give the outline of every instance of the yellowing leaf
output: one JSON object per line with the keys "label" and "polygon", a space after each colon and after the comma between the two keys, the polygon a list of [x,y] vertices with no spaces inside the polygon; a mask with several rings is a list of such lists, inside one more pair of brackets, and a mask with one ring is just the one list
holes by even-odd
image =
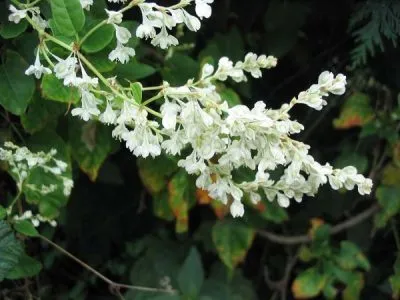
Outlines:
{"label": "yellowing leaf", "polygon": [[176,173],[168,184],[168,202],[176,219],[176,232],[180,233],[188,231],[188,227],[189,215],[188,217],[189,210],[195,203],[195,187],[194,182],[191,181],[189,176],[184,170],[180,170],[180,171]]}
{"label": "yellowing leaf", "polygon": [[361,127],[368,122],[374,117],[374,111],[370,104],[370,97],[363,93],[359,92],[355,92],[348,98],[342,107],[342,109],[338,118],[334,120],[333,124],[336,129],[346,129],[356,127]]}
{"label": "yellowing leaf", "polygon": [[241,223],[237,220],[222,220],[224,221],[219,221],[213,226],[212,233],[212,238],[218,252],[219,257],[228,268],[232,270],[236,267],[238,263],[242,262],[252,244],[255,234],[255,230]]}
{"label": "yellowing leaf", "polygon": [[316,296],[320,294],[324,287],[327,279],[327,277],[325,274],[321,274],[316,267],[312,267],[299,274],[294,281],[292,285],[292,293],[296,299],[308,299]]}

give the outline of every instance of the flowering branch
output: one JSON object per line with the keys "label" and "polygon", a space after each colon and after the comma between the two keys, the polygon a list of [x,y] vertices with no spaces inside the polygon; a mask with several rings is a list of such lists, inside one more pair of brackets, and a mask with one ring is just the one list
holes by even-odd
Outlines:
{"label": "flowering branch", "polygon": [[[126,46],[132,36],[131,32],[122,25],[123,13],[130,8],[136,6],[140,9],[142,20],[135,33],[138,38],[151,39],[151,44],[164,49],[178,45],[178,40],[168,32],[179,24],[184,24],[190,31],[198,31],[201,25],[200,19],[211,17],[211,0],[181,0],[178,4],[166,7],[140,0],[134,0],[119,11],[106,11],[108,18],[89,30],[82,40],[68,45],[47,32],[47,23],[41,17],[39,7],[30,7],[19,10],[11,6],[9,19],[16,23],[25,17],[38,32],[41,40],[34,63],[25,73],[40,78],[42,74],[52,73],[66,85],[76,87],[81,94],[81,107],[72,108],[71,114],[87,121],[94,119],[114,127],[112,136],[125,143],[135,156],[147,157],[160,155],[162,151],[180,158],[178,165],[197,177],[196,186],[208,192],[210,197],[230,206],[231,215],[235,217],[244,215],[244,205],[242,199],[246,196],[255,204],[264,196],[270,201],[276,200],[281,207],[288,207],[291,198],[300,203],[305,195],[314,197],[321,185],[329,183],[334,190],[345,188],[350,190],[357,186],[359,194],[363,195],[371,193],[372,181],[357,173],[356,168],[349,166],[343,169],[334,169],[330,164],[320,165],[309,153],[309,146],[290,137],[304,129],[303,125],[291,119],[290,111],[296,104],[303,104],[320,111],[328,103],[325,99],[329,94],[340,95],[345,94],[346,78],[342,73],[336,76],[327,71],[320,74],[317,82],[278,109],[268,109],[261,100],[251,109],[243,105],[229,106],[217,91],[217,83],[229,80],[245,82],[248,76],[260,79],[263,70],[275,67],[278,60],[272,56],[248,53],[243,60],[235,63],[223,56],[216,66],[205,64],[198,79],[190,78],[184,86],[172,87],[167,81],[158,86],[143,88],[139,83],[140,91],[156,91],[155,95],[142,102],[132,90],[124,88],[115,77],[106,79],[79,50],[80,46],[91,34],[105,24],[112,24],[118,46],[109,53],[109,60],[125,63],[135,54],[135,50]],[[52,53],[46,45],[46,41],[53,42],[69,51],[68,57],[61,58]],[[239,182],[235,179],[234,172],[245,169],[253,175],[249,181]],[[197,17],[189,14],[185,9],[193,1]],[[275,169],[283,172],[280,178],[274,180],[269,176]],[[88,10],[94,1],[81,0],[82,7]],[[158,99],[165,100],[159,109],[150,107]],[[40,61],[41,52],[50,66],[43,66]],[[99,82],[103,83],[108,89],[104,91]],[[86,72],[86,67],[94,77]],[[117,0],[111,2],[126,2]]]}

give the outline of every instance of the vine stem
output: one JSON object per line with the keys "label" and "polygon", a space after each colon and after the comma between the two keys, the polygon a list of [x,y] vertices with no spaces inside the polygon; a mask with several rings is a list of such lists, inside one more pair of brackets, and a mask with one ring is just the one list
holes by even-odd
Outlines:
{"label": "vine stem", "polygon": [[38,237],[42,240],[49,244],[56,249],[76,262],[102,280],[110,286],[110,290],[118,291],[122,288],[147,292],[154,292],[171,294],[175,294],[177,290],[170,290],[155,288],[140,286],[130,285],[119,283],[113,281],[96,270],[72,254],[57,244],[45,237],[46,236],[39,235]]}
{"label": "vine stem", "polygon": [[398,251],[400,251],[400,239],[399,232],[398,232],[396,224],[394,219],[391,220],[391,225],[396,246]]}
{"label": "vine stem", "polygon": [[[332,227],[330,231],[330,235],[334,235],[339,233],[360,223],[372,216],[376,212],[380,209],[379,204],[374,204],[369,208],[362,212]],[[308,235],[300,235],[288,236],[276,234],[265,230],[258,230],[258,234],[262,237],[267,239],[274,243],[286,245],[293,245],[305,243],[308,243],[312,241],[312,237]]]}

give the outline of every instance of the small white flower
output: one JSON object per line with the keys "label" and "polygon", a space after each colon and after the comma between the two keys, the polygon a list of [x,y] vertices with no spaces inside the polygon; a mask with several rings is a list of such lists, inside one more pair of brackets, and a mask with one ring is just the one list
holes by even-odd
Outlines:
{"label": "small white flower", "polygon": [[130,32],[127,28],[113,24],[116,32],[116,37],[118,42],[124,44],[128,43],[128,42],[131,37],[132,36]]}
{"label": "small white flower", "polygon": [[346,76],[345,76],[342,74],[338,74],[334,80],[332,85],[329,89],[329,92],[336,95],[343,95],[345,92],[347,82],[346,81]]}
{"label": "small white flower", "polygon": [[154,46],[158,46],[162,49],[166,49],[171,46],[175,46],[179,44],[178,40],[173,36],[168,34],[168,33],[165,26],[163,27],[162,27],[160,32],[152,39],[151,44]]}
{"label": "small white flower", "polygon": [[116,120],[117,116],[116,112],[112,109],[112,105],[111,105],[110,101],[107,101],[107,105],[105,110],[101,115],[99,118],[100,121],[108,125],[110,124],[114,124]]}
{"label": "small white flower", "polygon": [[214,0],[195,0],[195,4],[196,4],[195,10],[197,15],[201,20],[204,16],[204,18],[208,18],[210,17],[212,13],[212,9],[210,5],[210,4],[214,2]]}
{"label": "small white flower", "polygon": [[188,13],[183,9],[181,9],[182,13],[183,21],[185,23],[189,30],[193,31],[197,31],[200,29],[201,25],[199,19],[194,16],[193,16]]}
{"label": "small white flower", "polygon": [[233,201],[230,207],[230,210],[231,214],[234,218],[238,217],[242,217],[244,214],[244,206],[240,201],[236,200],[234,201]]}
{"label": "small white flower", "polygon": [[8,18],[9,21],[17,24],[23,19],[27,16],[27,9],[18,10],[15,6],[11,5],[10,4],[9,9],[11,12],[11,13]]}
{"label": "small white flower", "polygon": [[97,107],[97,105],[102,102],[98,99],[91,93],[85,90],[80,91],[82,95],[81,104],[83,106],[76,108],[72,109],[71,114],[74,116],[79,116],[82,120],[87,121],[93,116],[97,116],[100,114],[100,110]]}
{"label": "small white flower", "polygon": [[32,20],[36,25],[36,26],[42,30],[44,30],[49,27],[48,24],[48,22],[42,18],[39,14],[33,14],[32,16]]}
{"label": "small white flower", "polygon": [[117,11],[110,11],[106,9],[105,10],[108,16],[107,23],[110,24],[120,24],[122,22],[123,14]]}
{"label": "small white flower", "polygon": [[176,123],[177,115],[181,108],[178,104],[166,100],[164,104],[162,105],[160,109],[162,117],[162,123],[165,129],[175,129]]}
{"label": "small white flower", "polygon": [[29,66],[29,67],[25,72],[26,75],[32,75],[32,74],[38,79],[40,79],[43,73],[44,74],[50,74],[51,72],[52,71],[48,68],[43,66],[40,61],[39,54],[39,50],[38,48],[35,61],[33,65]]}
{"label": "small white flower", "polygon": [[60,79],[64,79],[64,85],[68,85],[76,81],[76,70],[78,65],[78,61],[75,56],[70,56],[64,60],[61,59],[55,56],[58,61],[58,63],[54,66],[54,70],[56,77]]}
{"label": "small white flower", "polygon": [[136,54],[134,49],[129,47],[124,46],[122,43],[117,42],[117,47],[109,53],[109,57],[108,55],[109,60],[114,61],[118,61],[123,64],[129,62],[130,58],[130,57],[134,57],[135,55]]}
{"label": "small white flower", "polygon": [[83,9],[85,9],[89,11],[90,10],[90,6],[94,5],[93,4],[93,0],[80,0],[81,5]]}

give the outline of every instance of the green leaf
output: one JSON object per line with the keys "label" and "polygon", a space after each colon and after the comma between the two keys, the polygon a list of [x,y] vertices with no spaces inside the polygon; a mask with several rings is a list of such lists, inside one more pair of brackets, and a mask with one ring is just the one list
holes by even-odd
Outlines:
{"label": "green leaf", "polygon": [[204,280],[204,272],[202,264],[200,255],[195,247],[192,247],[189,254],[185,260],[178,274],[178,282],[180,290],[184,296],[194,299],[198,296]]}
{"label": "green leaf", "polygon": [[[67,204],[68,198],[63,192],[63,183],[61,178],[57,177],[50,173],[36,167],[30,174],[26,182],[26,183],[41,186],[42,184],[48,186],[54,184],[57,188],[54,192],[44,195],[28,188],[24,190],[27,202],[38,205],[40,214],[45,217],[53,219],[59,215],[59,210]],[[63,140],[54,132],[50,130],[45,130],[32,136],[28,141],[28,148],[34,152],[41,151],[48,152],[53,148],[57,150],[56,158],[66,162],[68,166],[66,171],[63,176],[72,180],[70,157],[69,149]]]}
{"label": "green leaf", "polygon": [[133,97],[136,102],[136,103],[141,104],[142,102],[142,90],[143,88],[141,83],[139,82],[134,82],[136,83],[132,83],[130,86]]}
{"label": "green leaf", "polygon": [[77,88],[73,87],[68,87],[63,84],[62,80],[59,79],[52,74],[48,74],[43,76],[41,83],[41,90],[43,98],[50,100],[55,101],[66,103],[75,103],[79,102],[80,98],[79,92]]}
{"label": "green leaf", "polygon": [[99,72],[104,73],[113,71],[117,65],[115,62],[110,61],[108,57],[108,53],[106,51],[102,51],[94,54],[87,55],[87,58]]}
{"label": "green leaf", "polygon": [[0,283],[8,273],[17,265],[20,258],[23,253],[23,249],[19,241],[15,237],[9,225],[4,221],[0,221]]}
{"label": "green leaf", "polygon": [[359,173],[363,173],[367,170],[368,166],[368,158],[364,155],[362,155],[356,152],[344,152],[337,158],[334,164],[335,168],[342,168],[346,167],[350,165],[356,167],[356,168]]}
{"label": "green leaf", "polygon": [[118,144],[111,134],[112,128],[98,122],[93,121],[89,122],[84,122],[76,118],[69,118],[69,141],[74,159],[78,162],[79,166],[83,172],[87,174],[92,181],[96,180],[100,168],[106,159],[116,146]]}
{"label": "green leaf", "polygon": [[28,66],[28,65],[18,53],[11,51],[6,51],[6,60],[0,67],[0,105],[10,112],[16,115],[20,115],[24,113],[34,93],[35,87],[34,79],[30,76],[26,76],[24,73]]}
{"label": "green leaf", "polygon": [[227,101],[229,107],[234,107],[232,106],[238,105],[242,103],[240,97],[233,89],[229,88],[227,88],[223,85],[219,85],[218,88],[218,92],[221,97],[223,101]]}
{"label": "green leaf", "polygon": [[261,217],[266,220],[277,224],[281,224],[283,222],[288,220],[289,218],[286,210],[283,208],[275,201],[272,202],[264,198],[259,202],[255,205],[253,205],[256,210]]}
{"label": "green leaf", "polygon": [[389,281],[392,289],[392,293],[393,299],[398,299],[400,296],[400,252],[399,252],[396,260],[394,266],[394,273],[390,278],[389,276]]}
{"label": "green leaf", "polygon": [[360,295],[361,291],[364,286],[364,277],[362,273],[358,272],[357,273],[353,273],[353,275],[349,281],[347,281],[347,286],[345,290],[343,292],[343,300],[351,300],[360,299]]}
{"label": "green leaf", "polygon": [[37,237],[39,234],[35,227],[33,225],[31,221],[27,220],[18,220],[20,221],[16,221],[13,226],[16,231],[26,236],[33,237]]}
{"label": "green leaf", "polygon": [[162,73],[163,79],[167,81],[172,85],[182,85],[186,83],[188,79],[195,78],[199,72],[200,67],[199,63],[192,58],[190,56],[178,53],[175,53],[172,57],[165,62],[165,65],[161,73]]}
{"label": "green leaf", "polygon": [[134,81],[145,78],[155,73],[156,71],[152,66],[145,64],[140,63],[134,60],[131,60],[131,61],[125,64],[117,64],[117,66],[114,71],[116,76],[121,79],[125,79],[130,81]]}
{"label": "green leaf", "polygon": [[137,161],[139,171],[139,175],[144,185],[150,194],[154,195],[162,191],[167,185],[168,181],[173,173],[174,173],[178,170],[177,161],[170,157],[165,155],[161,155],[154,158],[139,158]]}
{"label": "green leaf", "polygon": [[60,33],[66,36],[73,36],[79,32],[83,27],[85,23],[85,16],[81,5],[79,0],[50,0],[52,15],[55,23]]}
{"label": "green leaf", "polygon": [[371,101],[370,97],[366,94],[359,92],[354,92],[350,97],[346,99],[344,104],[342,107],[339,117],[333,121],[334,127],[338,129],[346,129],[356,127],[361,127],[367,123],[374,118],[374,109],[372,108],[370,103]]}
{"label": "green leaf", "polygon": [[171,208],[169,205],[168,200],[168,193],[166,189],[152,196],[153,211],[154,215],[165,220],[170,221],[174,220],[175,217]]}
{"label": "green leaf", "polygon": [[255,294],[255,290],[251,282],[243,277],[240,271],[240,269],[232,271],[227,269],[222,263],[218,262],[212,266],[207,279],[204,283],[202,287],[201,293],[200,293],[202,297],[207,297],[214,300],[233,300],[231,299],[240,300],[253,300],[258,299],[257,295]]}
{"label": "green leaf", "polygon": [[243,60],[245,55],[244,42],[241,34],[237,27],[233,27],[229,32],[224,34],[218,33],[215,36],[211,41],[209,41],[207,46],[199,55],[200,61],[207,57],[212,57],[215,64],[218,62],[221,57],[226,56],[230,59],[235,62],[241,60]]}
{"label": "green leaf", "polygon": [[367,271],[371,268],[368,260],[361,251],[356,245],[348,241],[342,241],[340,245],[341,246],[340,251],[336,258],[337,263],[345,270],[352,270],[359,267]]}
{"label": "green leaf", "polygon": [[44,100],[41,96],[36,94],[33,99],[25,113],[21,117],[21,121],[22,125],[27,132],[32,134],[42,130],[47,127],[55,128],[57,124],[58,118],[61,114],[67,110],[67,106],[60,103],[53,102]]}
{"label": "green leaf", "polygon": [[375,216],[374,222],[376,227],[380,228],[384,227],[391,218],[400,212],[400,187],[395,187],[379,186],[376,191],[376,196],[378,201],[382,208]]}
{"label": "green leaf", "polygon": [[[114,27],[110,24],[105,24],[99,28],[86,39],[81,46],[82,50],[87,53],[95,53],[100,51],[105,48],[109,44],[110,44],[113,39],[114,35]],[[85,27],[86,30],[82,31],[81,36],[82,37],[92,28],[103,20],[94,20],[86,23],[88,24]]]}
{"label": "green leaf", "polygon": [[26,30],[28,26],[28,22],[24,19],[17,23],[17,24],[13,22],[6,22],[2,24],[1,23],[0,34],[4,39],[10,39],[15,38],[21,34]]}
{"label": "green leaf", "polygon": [[232,271],[245,257],[252,244],[255,234],[255,229],[248,227],[236,220],[223,220],[215,223],[212,230],[212,238],[218,252],[219,257],[227,267]]}
{"label": "green leaf", "polygon": [[188,229],[189,215],[189,209],[194,205],[196,200],[195,195],[195,183],[192,181],[190,176],[181,168],[171,179],[168,184],[168,194],[169,192],[168,201],[170,206],[176,218],[176,232],[179,233],[186,232]]}
{"label": "green leaf", "polygon": [[7,215],[7,211],[4,207],[0,205],[0,221],[4,219]]}
{"label": "green leaf", "polygon": [[324,287],[326,282],[327,278],[325,274],[321,274],[315,266],[304,271],[298,275],[292,284],[292,291],[295,298],[311,298],[316,296],[320,294]]}
{"label": "green leaf", "polygon": [[20,258],[17,265],[7,274],[6,278],[12,280],[22,279],[25,278],[32,277],[38,274],[42,269],[42,265],[40,262],[24,253]]}

